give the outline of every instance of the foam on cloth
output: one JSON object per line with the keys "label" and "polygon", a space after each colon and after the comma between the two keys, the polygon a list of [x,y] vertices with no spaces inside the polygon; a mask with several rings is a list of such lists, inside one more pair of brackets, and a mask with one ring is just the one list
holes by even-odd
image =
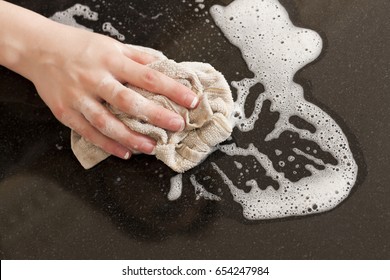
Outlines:
{"label": "foam on cloth", "polygon": [[[214,149],[217,144],[224,141],[231,135],[232,129],[231,115],[233,110],[233,100],[229,86],[222,74],[216,70],[209,64],[196,62],[184,62],[178,63],[168,59],[159,52],[151,49],[139,48],[161,59],[147,66],[176,80],[196,93],[200,100],[198,107],[190,110],[178,105],[164,96],[152,93],[142,89],[128,85],[132,89],[148,99],[164,107],[181,115],[187,124],[183,132],[171,132],[155,126],[121,112],[109,104],[105,104],[108,110],[132,130],[148,136],[156,140],[155,156],[175,171],[181,173],[194,167],[204,160]],[[110,156],[105,152],[80,136],[72,130],[71,139],[71,144],[73,152],[83,167],[89,169]]]}

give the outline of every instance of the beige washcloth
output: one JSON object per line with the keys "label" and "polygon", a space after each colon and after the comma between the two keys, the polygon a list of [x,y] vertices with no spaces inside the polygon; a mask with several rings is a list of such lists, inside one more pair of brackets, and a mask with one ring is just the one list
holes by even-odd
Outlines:
{"label": "beige washcloth", "polygon": [[[177,172],[181,173],[194,167],[204,160],[213,150],[216,145],[225,140],[231,135],[232,129],[231,116],[233,109],[233,100],[229,86],[222,74],[208,64],[195,62],[185,62],[177,63],[173,60],[169,60],[159,52],[151,49],[141,48],[161,59],[147,66],[161,72],[190,88],[198,95],[200,102],[197,108],[190,110],[178,105],[164,96],[155,94],[133,86],[128,86],[145,97],[160,105],[181,115],[187,124],[183,132],[171,132],[144,122],[119,111],[111,105],[106,104],[107,108],[120,120],[132,130],[147,135],[156,140],[157,144],[155,150],[156,157]],[[71,137],[71,144],[73,152],[84,168],[88,169],[102,161],[110,155],[92,144],[73,131]]]}

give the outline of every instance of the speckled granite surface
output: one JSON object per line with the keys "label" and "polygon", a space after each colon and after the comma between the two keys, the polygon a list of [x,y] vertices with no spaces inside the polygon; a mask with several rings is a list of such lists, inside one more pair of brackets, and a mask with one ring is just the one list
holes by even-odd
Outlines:
{"label": "speckled granite surface", "polygon": [[[168,202],[169,178],[175,173],[149,156],[134,157],[131,169],[124,161],[112,158],[88,172],[82,169],[70,151],[69,130],[56,120],[42,102],[29,82],[4,68],[0,69],[0,258],[6,259],[232,259],[390,259],[390,174],[389,170],[390,132],[389,61],[390,27],[388,17],[390,2],[386,0],[353,0],[349,1],[327,0],[282,0],[295,24],[318,31],[325,42],[324,50],[319,59],[298,73],[296,80],[304,86],[308,99],[317,104],[337,120],[347,135],[359,166],[358,182],[349,198],[334,210],[323,214],[269,221],[249,222],[243,219],[239,205],[234,203],[228,193],[224,194],[222,202],[196,200],[193,188],[184,186],[182,198],[174,202]],[[237,49],[218,36],[216,27],[204,23],[206,18],[197,18],[192,6],[176,4],[181,1],[140,1],[122,2],[79,1],[11,1],[48,16],[79,3],[84,4],[99,13],[99,21],[92,23],[79,19],[81,23],[103,33],[102,22],[123,22],[123,28],[118,30],[126,37],[127,42],[160,49],[173,59],[207,61],[224,73],[228,80],[238,80],[250,74]],[[163,16],[153,19],[162,6],[173,13],[171,22]],[[206,9],[215,3],[226,4],[230,1],[206,1]],[[225,62],[227,57],[236,59],[234,68]],[[223,161],[221,154],[213,154],[211,160]],[[206,32],[211,41],[203,41]],[[196,46],[206,44],[205,50]],[[201,172],[212,172],[205,167]],[[254,139],[241,139],[250,142]]]}

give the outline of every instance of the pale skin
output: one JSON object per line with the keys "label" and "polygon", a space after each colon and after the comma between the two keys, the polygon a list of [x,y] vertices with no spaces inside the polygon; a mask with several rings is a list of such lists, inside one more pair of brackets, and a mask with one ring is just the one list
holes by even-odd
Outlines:
{"label": "pale skin", "polygon": [[181,106],[188,108],[195,108],[199,100],[191,90],[172,79],[146,66],[157,59],[153,56],[130,47],[106,36],[60,24],[33,12],[7,2],[0,0],[0,64],[23,76],[32,82],[40,96],[59,121],[108,153],[124,159],[129,159],[133,152],[152,154],[156,144],[154,140],[144,135],[132,131],[116,118],[101,104],[105,101],[132,116],[143,119],[159,127],[172,131],[184,130],[185,122],[181,116],[160,106],[154,104],[123,84],[130,84],[167,97]]}

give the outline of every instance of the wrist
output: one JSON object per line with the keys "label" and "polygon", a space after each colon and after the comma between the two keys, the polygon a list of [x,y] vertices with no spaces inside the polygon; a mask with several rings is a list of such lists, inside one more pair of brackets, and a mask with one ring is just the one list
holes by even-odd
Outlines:
{"label": "wrist", "polygon": [[49,40],[55,33],[58,24],[36,13],[6,2],[0,0],[0,26],[3,26],[0,30],[0,64],[10,69],[31,80],[31,76],[33,71],[34,61],[38,62],[39,57],[43,55],[43,51]]}

